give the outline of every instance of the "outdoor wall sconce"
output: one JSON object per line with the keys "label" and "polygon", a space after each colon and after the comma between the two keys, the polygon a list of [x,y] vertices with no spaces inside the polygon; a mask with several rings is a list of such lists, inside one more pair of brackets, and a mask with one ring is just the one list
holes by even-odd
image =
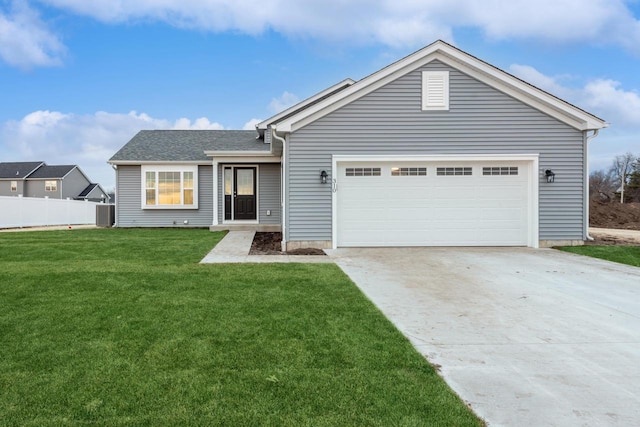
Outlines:
{"label": "outdoor wall sconce", "polygon": [[546,170],[545,171],[545,176],[548,184],[549,183],[554,183],[555,179],[555,174],[552,170],[548,169]]}
{"label": "outdoor wall sconce", "polygon": [[327,183],[327,179],[328,175],[326,171],[327,170],[322,170],[320,174],[320,179],[322,184],[326,184]]}

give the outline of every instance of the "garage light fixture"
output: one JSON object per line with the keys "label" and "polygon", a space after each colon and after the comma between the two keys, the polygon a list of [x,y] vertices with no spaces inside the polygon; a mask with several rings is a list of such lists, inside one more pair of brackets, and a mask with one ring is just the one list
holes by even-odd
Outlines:
{"label": "garage light fixture", "polygon": [[320,174],[320,179],[322,184],[326,184],[327,183],[327,179],[328,175],[326,171],[327,170],[322,170]]}
{"label": "garage light fixture", "polygon": [[554,183],[555,179],[555,174],[552,170],[548,169],[546,170],[545,171],[545,176],[548,184],[549,183]]}

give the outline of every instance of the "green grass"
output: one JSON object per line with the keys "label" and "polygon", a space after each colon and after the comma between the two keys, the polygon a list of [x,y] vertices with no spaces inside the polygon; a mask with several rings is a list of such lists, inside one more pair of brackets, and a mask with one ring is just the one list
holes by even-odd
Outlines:
{"label": "green grass", "polygon": [[40,426],[81,425],[211,425],[256,426],[439,425],[446,426],[482,424],[420,356],[335,265],[292,264],[198,265],[199,261],[223,235],[202,230],[137,230],[113,229],[44,232],[2,233],[0,241],[0,425]]}
{"label": "green grass", "polygon": [[602,259],[633,266],[640,267],[640,246],[596,246],[586,245],[584,246],[558,247],[559,250],[578,254]]}

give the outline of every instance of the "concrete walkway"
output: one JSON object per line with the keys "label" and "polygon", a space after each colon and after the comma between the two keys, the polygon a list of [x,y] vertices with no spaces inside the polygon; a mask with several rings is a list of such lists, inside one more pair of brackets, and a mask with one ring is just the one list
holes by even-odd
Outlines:
{"label": "concrete walkway", "polygon": [[548,249],[510,248],[394,248],[360,249],[351,248],[327,251],[337,264],[381,310],[431,363],[439,365],[441,374],[448,384],[491,426],[640,426],[640,268],[623,265]]}
{"label": "concrete walkway", "polygon": [[199,262],[204,264],[217,263],[331,263],[334,261],[330,257],[319,255],[249,255],[252,242],[255,235],[255,231],[229,231],[225,237]]}

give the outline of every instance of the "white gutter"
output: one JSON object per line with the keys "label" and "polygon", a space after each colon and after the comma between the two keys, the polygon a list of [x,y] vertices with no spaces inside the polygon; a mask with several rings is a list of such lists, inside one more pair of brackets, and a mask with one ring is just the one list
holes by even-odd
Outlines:
{"label": "white gutter", "polygon": [[277,130],[275,125],[271,125],[272,133],[272,137],[282,142],[281,167],[281,211],[282,233],[282,250],[286,252],[286,200],[285,196],[286,192],[286,147],[286,139],[277,135]]}
{"label": "white gutter", "polygon": [[594,241],[593,237],[589,235],[589,202],[590,204],[589,195],[589,178],[588,149],[588,145],[591,139],[595,138],[599,133],[599,129],[594,129],[591,135],[587,136],[588,131],[584,131],[585,136],[584,151],[584,164],[585,176],[584,193],[585,191],[584,201],[585,205],[584,212],[585,236],[587,240]]}

